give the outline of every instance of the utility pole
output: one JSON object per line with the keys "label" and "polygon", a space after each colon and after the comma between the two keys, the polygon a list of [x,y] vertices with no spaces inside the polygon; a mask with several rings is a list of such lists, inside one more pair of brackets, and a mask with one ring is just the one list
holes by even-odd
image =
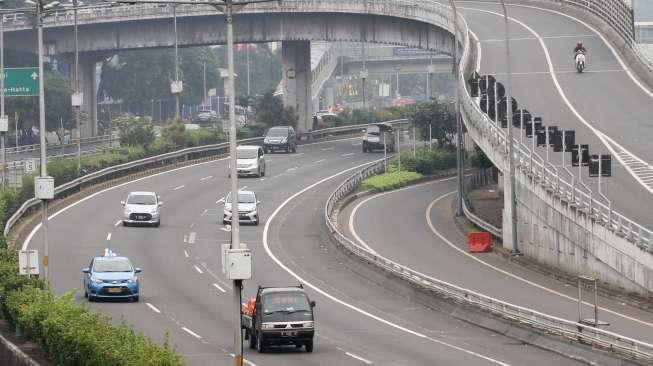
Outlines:
{"label": "utility pole", "polygon": [[177,4],[172,5],[174,28],[174,59],[175,77],[175,81],[171,87],[171,91],[175,96],[175,120],[180,120],[180,95],[182,91],[182,85],[180,85],[179,76],[179,67],[178,63],[179,59],[178,54],[178,38],[177,21],[176,10]]}
{"label": "utility pole", "polygon": [[460,114],[460,97],[459,93],[460,71],[458,52],[458,39],[457,35],[458,25],[458,17],[456,5],[454,0],[449,0],[454,14],[453,60],[453,71],[455,82],[455,109],[454,113],[456,121],[457,131],[457,140],[456,144],[457,150],[457,170],[458,186],[457,207],[456,212],[457,216],[463,216],[464,181],[464,153],[462,143],[463,138],[462,127],[462,120]]}
{"label": "utility pole", "polygon": [[368,76],[368,72],[366,68],[366,43],[365,41],[361,42],[362,65],[361,77],[362,81],[362,98],[363,110],[367,110],[366,103],[366,80]]}
{"label": "utility pole", "polygon": [[246,55],[247,75],[247,94],[248,98],[251,94],[250,85],[250,43],[246,44]]}
{"label": "utility pole", "polygon": [[79,63],[78,40],[77,10],[78,0],[73,0],[74,10],[74,40],[75,46],[74,59],[74,95],[71,97],[72,105],[74,109],[74,113],[76,125],[77,149],[77,164],[78,172],[81,172],[81,131],[80,112],[80,108],[83,102],[83,96],[79,91]]}
{"label": "utility pole", "polygon": [[204,92],[203,96],[203,100],[202,105],[206,107],[207,95],[206,76],[206,63],[204,60],[203,65],[203,92]]}
{"label": "utility pole", "polygon": [[507,80],[506,91],[506,95],[508,138],[509,170],[510,199],[511,221],[511,237],[512,243],[511,255],[519,255],[520,252],[518,247],[517,228],[516,186],[515,167],[513,132],[512,113],[512,103],[511,90],[512,86],[511,63],[511,59],[509,33],[509,18],[504,0],[500,0],[504,12],[505,30],[506,58]]}

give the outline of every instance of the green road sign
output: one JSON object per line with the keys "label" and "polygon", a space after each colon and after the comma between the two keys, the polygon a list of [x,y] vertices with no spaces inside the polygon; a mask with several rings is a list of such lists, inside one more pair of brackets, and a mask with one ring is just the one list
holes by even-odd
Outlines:
{"label": "green road sign", "polygon": [[5,75],[4,92],[6,97],[19,96],[37,96],[39,84],[38,81],[38,67],[29,67],[27,68],[5,68]]}

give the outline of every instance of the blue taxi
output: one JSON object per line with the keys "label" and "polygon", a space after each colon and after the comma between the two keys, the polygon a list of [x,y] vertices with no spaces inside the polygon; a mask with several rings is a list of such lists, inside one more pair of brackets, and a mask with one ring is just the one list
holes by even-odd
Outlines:
{"label": "blue taxi", "polygon": [[141,272],[140,268],[134,267],[128,258],[119,256],[107,249],[103,256],[94,257],[91,261],[89,267],[83,269],[84,295],[90,302],[98,299],[119,298],[139,301],[139,280],[137,274]]}

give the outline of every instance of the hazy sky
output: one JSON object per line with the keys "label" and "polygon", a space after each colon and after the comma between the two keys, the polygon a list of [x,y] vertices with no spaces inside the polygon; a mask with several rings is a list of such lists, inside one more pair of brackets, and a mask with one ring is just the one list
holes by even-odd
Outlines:
{"label": "hazy sky", "polygon": [[633,5],[635,16],[635,21],[643,22],[644,21],[653,21],[653,0],[633,0]]}

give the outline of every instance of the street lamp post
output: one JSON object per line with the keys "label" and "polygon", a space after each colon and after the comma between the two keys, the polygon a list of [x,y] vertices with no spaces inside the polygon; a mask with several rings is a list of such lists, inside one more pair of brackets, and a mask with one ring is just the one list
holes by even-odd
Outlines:
{"label": "street lamp post", "polygon": [[79,172],[81,172],[81,133],[80,110],[81,105],[83,101],[83,97],[79,91],[79,62],[78,39],[77,9],[78,2],[77,0],[73,0],[74,12],[74,44],[75,42],[74,61],[74,94],[71,99],[74,110],[75,122],[76,122],[77,152],[77,167]]}
{"label": "street lamp post", "polygon": [[457,34],[458,28],[458,15],[456,5],[454,0],[449,0],[454,14],[453,51],[453,70],[455,82],[454,94],[455,96],[455,109],[454,113],[456,121],[457,135],[457,140],[456,144],[457,150],[457,172],[458,184],[457,207],[456,213],[458,217],[463,215],[464,178],[464,152],[462,146],[463,135],[462,130],[462,120],[460,114],[460,96],[458,91],[460,79],[460,70],[458,52],[458,38]]}
{"label": "street lamp post", "polygon": [[178,51],[178,32],[176,10],[177,5],[173,3],[172,7],[174,28],[174,59],[175,77],[175,81],[171,87],[171,91],[175,96],[175,119],[178,120],[180,119],[180,95],[182,91],[183,86],[179,80],[179,67],[178,60],[179,62]]}
{"label": "street lamp post", "polygon": [[509,33],[509,20],[505,0],[501,0],[501,3],[504,15],[505,27],[506,61],[507,80],[506,91],[506,99],[508,127],[509,178],[510,191],[511,231],[511,236],[512,244],[511,254],[515,255],[519,254],[517,231],[516,183],[515,170],[514,146],[513,135],[512,112],[512,103],[511,90],[512,86],[511,63],[511,59]]}

